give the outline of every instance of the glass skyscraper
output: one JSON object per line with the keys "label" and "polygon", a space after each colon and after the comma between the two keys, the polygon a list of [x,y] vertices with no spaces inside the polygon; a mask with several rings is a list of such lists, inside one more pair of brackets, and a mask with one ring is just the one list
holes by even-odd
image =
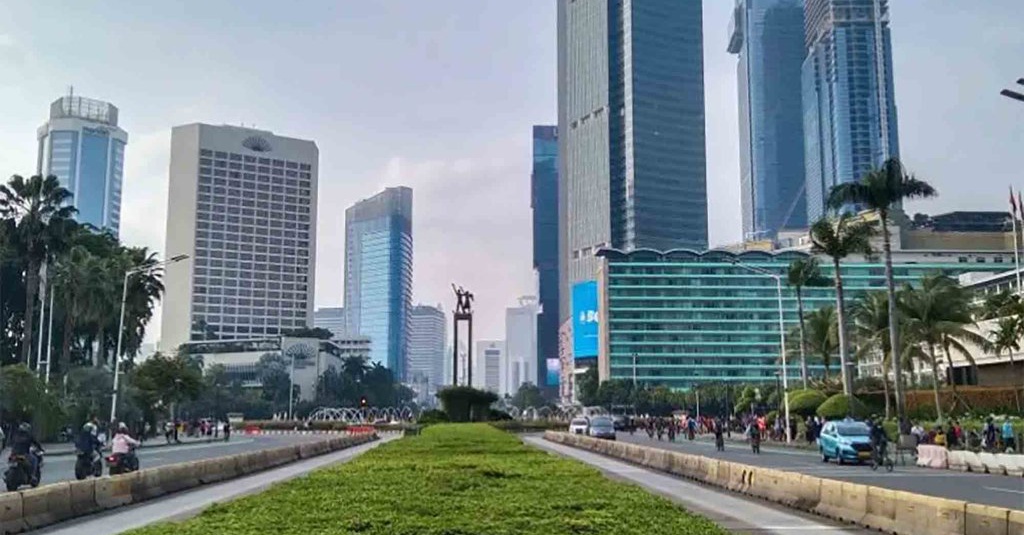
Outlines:
{"label": "glass skyscraper", "polygon": [[[707,244],[707,213],[702,28],[702,2],[698,0],[558,0],[558,114],[559,155],[560,295],[567,296],[572,283],[595,279],[599,263],[595,253],[603,247],[668,249],[680,247],[703,249]],[[560,302],[560,317],[564,320],[570,316],[571,304],[567,297]]]}
{"label": "glass skyscraper", "polygon": [[421,399],[427,399],[444,384],[444,367],[446,359],[446,332],[447,318],[442,308],[424,305],[416,305],[411,308],[408,338],[406,377],[408,381],[418,388]]}
{"label": "glass skyscraper", "polygon": [[531,365],[536,372],[535,377],[528,380],[541,387],[556,387],[557,384],[546,385],[546,359],[558,359],[559,299],[559,283],[558,180],[557,151],[558,150],[557,126],[533,126],[533,164],[531,180],[531,203],[533,222],[533,266],[538,278],[538,289],[541,312],[537,318],[537,335],[536,362]]}
{"label": "glass skyscraper", "polygon": [[805,192],[803,118],[800,75],[804,56],[804,0],[737,0],[730,26],[729,52],[738,55],[738,67],[742,223],[744,240],[771,238],[780,230],[807,228],[807,213]]}
{"label": "glass skyscraper", "polygon": [[887,0],[806,0],[805,17],[805,47],[807,54],[802,67],[802,83],[805,147],[805,168],[808,218],[812,221],[820,217],[830,188],[837,184],[859,180],[868,172],[880,166],[887,158],[899,156],[896,109],[894,95],[892,51]]}
{"label": "glass skyscraper", "polygon": [[346,210],[345,291],[345,310],[349,333],[369,336],[371,340],[370,359],[389,368],[400,381],[406,379],[406,364],[412,290],[413,247],[412,228],[412,190],[406,186],[386,189],[373,197],[358,202]]}
{"label": "glass skyscraper", "polygon": [[37,172],[42,175],[56,175],[60,180],[61,184],[73,194],[72,202],[78,211],[76,218],[79,222],[112,232],[116,237],[119,233],[124,157],[128,137],[126,132],[118,127],[118,108],[107,102],[76,96],[65,96],[51,103],[49,121],[37,130],[38,145]]}

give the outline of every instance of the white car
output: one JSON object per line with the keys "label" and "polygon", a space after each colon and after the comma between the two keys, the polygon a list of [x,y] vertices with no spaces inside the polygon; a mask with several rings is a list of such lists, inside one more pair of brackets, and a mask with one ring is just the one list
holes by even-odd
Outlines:
{"label": "white car", "polygon": [[580,417],[581,418],[576,418],[571,421],[569,427],[569,432],[572,434],[587,434],[589,426],[589,422],[588,419]]}

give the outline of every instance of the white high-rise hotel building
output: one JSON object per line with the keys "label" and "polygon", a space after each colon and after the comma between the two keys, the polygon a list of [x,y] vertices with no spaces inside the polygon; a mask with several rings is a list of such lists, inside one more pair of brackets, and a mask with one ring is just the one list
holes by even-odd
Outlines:
{"label": "white high-rise hotel building", "polygon": [[260,338],[311,325],[313,317],[318,166],[318,147],[311,141],[277,136],[270,132],[239,127],[192,124],[175,127],[172,132],[166,255],[190,254],[192,260],[169,265],[164,281],[168,291],[163,302],[162,347],[168,351],[189,340]]}

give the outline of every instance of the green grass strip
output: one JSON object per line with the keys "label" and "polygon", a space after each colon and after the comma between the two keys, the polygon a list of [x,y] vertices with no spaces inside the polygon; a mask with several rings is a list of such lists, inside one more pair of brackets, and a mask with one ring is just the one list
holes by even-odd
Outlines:
{"label": "green grass strip", "polygon": [[578,462],[557,457],[523,444],[518,438],[484,424],[446,424],[427,427],[421,436],[404,438],[374,449],[346,464],[316,471],[307,476],[274,486],[268,491],[211,508],[184,523],[160,524],[134,531],[132,535],[271,534],[460,535],[507,535],[516,534],[565,535],[598,534],[618,535],[685,534],[727,534],[716,525],[638,487],[608,480],[598,471]]}

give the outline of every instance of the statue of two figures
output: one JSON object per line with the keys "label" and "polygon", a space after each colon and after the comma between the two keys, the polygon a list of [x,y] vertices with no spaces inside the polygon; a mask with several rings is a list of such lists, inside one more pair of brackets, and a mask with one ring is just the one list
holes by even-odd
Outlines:
{"label": "statue of two figures", "polygon": [[455,312],[458,315],[472,315],[472,308],[473,294],[462,287],[452,284],[453,291],[454,291],[457,298],[457,302]]}

